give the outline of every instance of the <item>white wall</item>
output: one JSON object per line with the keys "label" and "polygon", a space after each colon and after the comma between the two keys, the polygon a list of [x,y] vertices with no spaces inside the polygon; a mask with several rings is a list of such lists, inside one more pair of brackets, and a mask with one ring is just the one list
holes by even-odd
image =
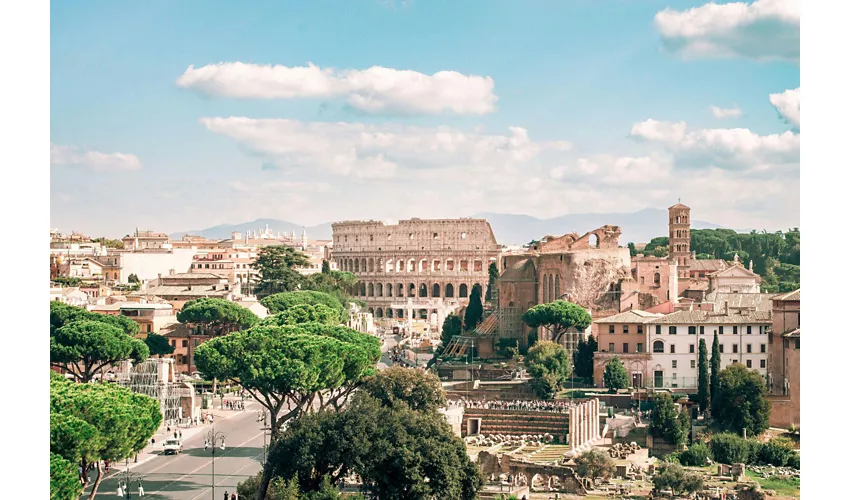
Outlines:
{"label": "white wall", "polygon": [[198,249],[184,249],[178,248],[166,253],[141,253],[129,252],[120,254],[122,266],[120,274],[120,282],[126,284],[130,274],[136,274],[140,280],[149,280],[156,279],[160,273],[164,276],[169,275],[169,270],[173,269],[177,273],[184,273],[189,272],[194,256]]}

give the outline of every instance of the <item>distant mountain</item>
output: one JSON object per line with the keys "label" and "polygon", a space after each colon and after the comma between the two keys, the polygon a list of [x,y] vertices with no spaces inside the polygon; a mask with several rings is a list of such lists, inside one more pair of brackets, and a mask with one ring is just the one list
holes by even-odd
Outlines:
{"label": "distant mountain", "polygon": [[[290,233],[294,230],[299,238],[305,228],[300,224],[282,220],[272,219],[258,219],[253,221],[237,224],[224,224],[204,229],[174,232],[168,236],[174,240],[180,240],[185,234],[204,237],[210,239],[227,239],[231,238],[233,232],[240,232],[244,238],[245,231],[252,230],[264,229],[267,225],[272,232]],[[326,223],[318,225],[305,227],[309,239],[331,239],[331,223]]]}
{"label": "distant mountain", "polygon": [[[583,235],[587,232],[607,224],[619,226],[622,232],[619,242],[624,246],[629,242],[646,243],[653,238],[668,235],[668,212],[662,209],[646,209],[633,213],[583,214],[572,214],[546,219],[540,219],[525,215],[481,213],[474,216],[489,220],[498,242],[505,245],[524,244],[547,235],[558,236],[573,232]],[[702,221],[692,221],[692,229],[713,229],[723,227],[716,224]]]}
{"label": "distant mountain", "polygon": [[[655,237],[664,236],[668,233],[667,222],[667,211],[662,209],[645,209],[634,213],[584,214],[572,214],[546,219],[541,219],[526,215],[512,214],[484,213],[477,214],[473,217],[487,219],[491,224],[498,242],[505,245],[524,244],[547,235],[559,236],[568,233],[575,232],[580,235],[607,224],[620,226],[622,233],[619,241],[624,247],[628,242],[645,243]],[[290,233],[294,230],[299,237],[304,226],[292,222],[274,219],[259,219],[235,225],[224,224],[204,229],[178,232],[170,234],[171,239],[181,239],[184,233],[214,239],[226,239],[231,237],[232,232],[240,232],[243,236],[247,230],[263,229],[267,224],[273,232]],[[332,239],[331,222],[305,228],[309,239]],[[692,229],[715,229],[723,226],[703,221],[693,221]]]}

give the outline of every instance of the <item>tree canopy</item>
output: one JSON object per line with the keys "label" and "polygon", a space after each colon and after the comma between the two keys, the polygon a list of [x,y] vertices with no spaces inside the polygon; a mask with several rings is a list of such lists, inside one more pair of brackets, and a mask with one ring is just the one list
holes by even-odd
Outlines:
{"label": "tree canopy", "polygon": [[414,411],[435,412],[446,405],[446,396],[439,378],[429,372],[423,372],[413,369],[399,366],[395,366],[382,371],[377,374],[366,379],[361,388],[363,392],[373,397],[386,407],[393,408],[402,403]]}
{"label": "tree canopy", "polygon": [[566,332],[571,329],[583,331],[591,324],[591,317],[587,310],[576,304],[561,300],[557,300],[549,303],[539,304],[527,310],[522,316],[523,321],[531,328],[543,327],[552,332],[552,340],[557,343]]}
{"label": "tree canopy", "polygon": [[267,308],[270,314],[275,314],[282,313],[293,307],[301,305],[316,305],[320,304],[335,310],[340,314],[346,310],[343,304],[337,297],[328,293],[310,290],[300,290],[302,291],[285,292],[274,294],[261,299],[260,303]]}
{"label": "tree canopy", "polygon": [[340,324],[340,315],[338,310],[319,303],[320,304],[299,304],[289,308],[279,313],[264,318],[261,323],[265,325],[273,325],[280,326],[314,322],[332,325]]}
{"label": "tree canopy", "polygon": [[50,330],[51,334],[60,328],[71,322],[82,320],[96,321],[114,326],[120,329],[125,333],[132,336],[140,332],[139,324],[124,316],[120,316],[107,315],[91,312],[82,307],[73,306],[56,301],[50,301]]}
{"label": "tree canopy", "polygon": [[82,486],[77,473],[77,467],[71,462],[65,459],[61,456],[51,452],[50,455],[50,500],[75,500],[79,498],[82,491]]}
{"label": "tree canopy", "polygon": [[704,339],[700,338],[699,343],[698,374],[698,400],[700,412],[703,412],[710,408],[710,388],[709,371],[707,349]]}
{"label": "tree canopy", "polygon": [[721,362],[719,346],[718,334],[715,329],[713,340],[712,351],[710,362],[709,395],[710,401],[714,399],[717,393],[719,382],[719,376],[721,369]]}
{"label": "tree canopy", "polygon": [[498,268],[495,262],[491,262],[488,267],[488,283],[485,295],[485,299],[490,302],[493,298],[493,295],[499,275]]}
{"label": "tree canopy", "polygon": [[[104,460],[115,461],[131,457],[143,449],[162,421],[159,402],[149,397],[112,384],[76,384],[51,371],[50,396],[51,428],[51,452],[71,462],[78,463],[85,470],[87,464]],[[102,471],[98,470],[98,476],[92,489],[93,497],[102,478]]]}
{"label": "tree canopy", "polygon": [[50,335],[50,365],[61,368],[71,374],[80,382],[90,382],[103,368],[121,361],[130,359],[136,362],[141,362],[149,357],[149,350],[144,341],[128,335],[117,327],[104,322],[88,320],[77,320],[65,324]]}
{"label": "tree canopy", "polygon": [[712,402],[712,417],[716,425],[724,430],[740,434],[746,429],[749,435],[756,436],[767,430],[770,412],[770,403],[765,397],[767,392],[764,380],[756,370],[749,370],[741,364],[736,363],[729,366],[720,372],[717,394],[713,395]]}
{"label": "tree canopy", "polygon": [[482,321],[483,315],[483,307],[481,293],[481,287],[476,283],[472,288],[469,298],[469,302],[465,310],[464,317],[464,330],[471,331]]}
{"label": "tree canopy", "polygon": [[683,423],[679,418],[679,413],[676,409],[672,397],[667,393],[662,393],[655,394],[654,407],[651,414],[651,421],[649,427],[649,432],[654,436],[663,438],[669,443],[675,445],[679,445],[683,443],[685,439],[687,429],[683,429]]}
{"label": "tree canopy", "polygon": [[610,392],[614,393],[629,386],[629,379],[625,367],[618,357],[614,356],[608,363],[603,374],[604,383]]}
{"label": "tree canopy", "polygon": [[252,311],[234,302],[216,298],[201,298],[187,301],[177,316],[177,320],[181,323],[198,327],[202,333],[212,336],[224,335],[231,332],[248,328],[257,323],[259,319]]}
{"label": "tree canopy", "polygon": [[144,341],[148,347],[151,356],[160,356],[172,354],[175,349],[169,342],[168,338],[162,335],[154,333],[148,333]]}
{"label": "tree canopy", "polygon": [[541,398],[552,399],[561,388],[563,383],[567,380],[570,374],[570,363],[569,354],[563,346],[550,341],[543,341],[537,343],[529,349],[524,362],[531,377],[531,387]]}
{"label": "tree canopy", "polygon": [[260,281],[255,290],[258,297],[265,297],[271,294],[295,290],[299,289],[305,278],[293,268],[298,267],[305,267],[310,264],[307,256],[291,247],[277,245],[264,247],[259,251],[252,267],[258,271],[260,276]]}
{"label": "tree canopy", "polygon": [[594,357],[598,347],[597,340],[590,334],[585,341],[584,337],[579,340],[576,351],[573,355],[574,368],[576,376],[586,378],[592,378],[594,370]]}
{"label": "tree canopy", "polygon": [[614,466],[613,460],[606,454],[596,449],[593,449],[582,454],[575,458],[576,467],[576,471],[580,476],[589,478],[594,481],[597,478],[610,478],[613,472]]}
{"label": "tree canopy", "polygon": [[652,480],[654,489],[660,492],[669,488],[675,497],[679,493],[686,493],[688,494],[700,491],[704,488],[704,480],[700,474],[691,472],[686,472],[681,465],[674,463],[670,463],[663,466],[655,475]]}

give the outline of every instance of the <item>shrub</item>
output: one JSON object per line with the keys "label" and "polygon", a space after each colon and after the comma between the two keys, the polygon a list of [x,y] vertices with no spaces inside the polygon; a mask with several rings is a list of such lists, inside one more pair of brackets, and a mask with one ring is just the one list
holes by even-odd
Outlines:
{"label": "shrub", "polygon": [[679,462],[685,466],[704,466],[708,464],[708,461],[711,457],[711,450],[707,444],[700,442],[695,442],[688,450],[684,451],[679,454]]}
{"label": "shrub", "polygon": [[792,441],[790,439],[782,437],[777,437],[772,439],[761,447],[758,459],[761,464],[772,465],[779,467],[783,467],[789,464],[793,456],[797,454]]}
{"label": "shrub", "polygon": [[796,469],[800,470],[800,454],[796,452],[789,458],[789,460],[787,466]]}
{"label": "shrub", "polygon": [[710,442],[710,447],[712,455],[716,461],[727,464],[739,463],[754,464],[758,459],[762,444],[757,441],[752,439],[745,439],[735,434],[729,433],[721,433],[713,436]]}

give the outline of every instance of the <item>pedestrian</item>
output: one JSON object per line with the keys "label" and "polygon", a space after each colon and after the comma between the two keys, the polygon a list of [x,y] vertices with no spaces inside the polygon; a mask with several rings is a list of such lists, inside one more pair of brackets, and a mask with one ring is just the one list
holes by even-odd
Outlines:
{"label": "pedestrian", "polygon": [[141,480],[140,478],[138,481],[138,492],[139,496],[143,496],[145,495]]}
{"label": "pedestrian", "polygon": [[182,439],[182,431],[179,431],[179,438]]}
{"label": "pedestrian", "polygon": [[230,500],[230,499],[229,495],[227,491],[225,491],[224,494],[224,500]]}
{"label": "pedestrian", "polygon": [[236,500],[236,493],[231,493],[230,500]]}

